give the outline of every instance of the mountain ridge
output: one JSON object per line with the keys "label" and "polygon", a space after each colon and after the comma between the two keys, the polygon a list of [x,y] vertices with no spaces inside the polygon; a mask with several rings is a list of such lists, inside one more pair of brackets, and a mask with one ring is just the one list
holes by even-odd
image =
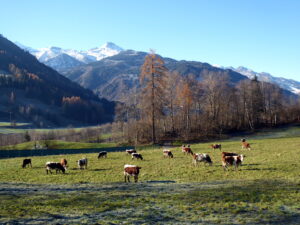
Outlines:
{"label": "mountain ridge", "polygon": [[246,76],[250,79],[252,79],[256,76],[258,79],[258,80],[271,83],[276,84],[282,88],[291,92],[295,94],[300,95],[300,82],[292,79],[288,79],[283,77],[277,77],[272,75],[272,74],[265,72],[257,72],[253,70],[243,66],[240,66],[236,68],[234,67],[226,67],[215,65],[221,68],[230,69],[237,72],[242,74]]}
{"label": "mountain ridge", "polygon": [[98,97],[91,90],[85,89],[78,84],[71,81],[67,78],[51,68],[41,63],[32,55],[28,52],[23,50],[7,39],[0,35],[0,119],[9,120],[11,114],[14,120],[31,122],[38,126],[82,125],[103,123],[112,121],[114,112],[114,103]]}
{"label": "mountain ridge", "polygon": [[[72,49],[65,49],[58,47],[54,46],[43,48],[35,49],[24,45],[18,42],[15,42],[16,45],[33,55],[41,62],[51,67],[59,72],[63,71],[68,68],[74,67],[73,64],[79,65],[78,61],[79,62],[86,64],[101,60],[101,59],[112,56],[119,53],[124,50],[115,44],[111,42],[107,42],[101,46],[92,48],[88,50],[80,50],[80,51]],[[61,55],[67,55],[70,57],[65,57],[63,65],[60,63]]]}

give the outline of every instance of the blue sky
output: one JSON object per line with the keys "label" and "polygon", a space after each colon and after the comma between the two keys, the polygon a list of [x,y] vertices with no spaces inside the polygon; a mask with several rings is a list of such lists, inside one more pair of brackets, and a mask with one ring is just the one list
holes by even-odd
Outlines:
{"label": "blue sky", "polygon": [[0,33],[12,41],[17,41],[25,45],[36,48],[52,46],[77,49],[89,49],[103,44],[108,40],[124,48],[145,51],[155,49],[160,55],[177,59],[193,60],[226,66],[246,66],[258,72],[266,71],[276,76],[300,80],[300,73],[298,68],[300,56],[300,1],[296,0],[182,0],[175,1],[163,0],[158,1],[140,0],[109,0],[105,1],[97,0],[0,0],[1,5],[0,22]]}

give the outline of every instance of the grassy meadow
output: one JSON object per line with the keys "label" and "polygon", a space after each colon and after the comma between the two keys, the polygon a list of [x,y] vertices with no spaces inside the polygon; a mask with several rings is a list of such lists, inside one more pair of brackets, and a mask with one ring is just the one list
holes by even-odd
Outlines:
{"label": "grassy meadow", "polygon": [[[222,141],[222,151],[241,153],[246,155],[245,161],[238,172],[232,169],[224,172],[221,166],[221,152],[210,148],[208,143],[191,145],[192,150],[197,153],[208,153],[214,162],[212,166],[201,164],[196,167],[192,165],[192,157],[183,155],[179,147],[172,149],[174,155],[173,159],[162,158],[162,149],[150,149],[138,151],[143,155],[145,160],[141,161],[131,160],[131,157],[123,152],[108,153],[108,159],[97,159],[97,154],[62,155],[54,156],[32,157],[33,168],[21,169],[22,158],[0,159],[0,223],[9,223],[92,224],[199,224],[300,224],[300,166],[298,160],[300,153],[300,138],[296,137],[271,139],[248,139],[252,147],[251,151],[241,149],[240,141]],[[47,161],[59,161],[61,157],[66,158],[69,164],[66,174],[58,174],[46,175],[44,166]],[[123,169],[124,164],[134,164],[142,167],[138,183],[124,184]],[[86,156],[89,161],[88,170],[78,170],[76,160]]]}

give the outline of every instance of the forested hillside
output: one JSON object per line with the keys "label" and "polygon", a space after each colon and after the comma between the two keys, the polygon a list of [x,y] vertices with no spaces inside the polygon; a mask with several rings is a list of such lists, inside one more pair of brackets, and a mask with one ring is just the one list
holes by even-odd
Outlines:
{"label": "forested hillside", "polygon": [[0,100],[0,116],[1,120],[20,121],[30,122],[36,125],[41,126],[50,125],[50,126],[96,124],[111,121],[113,120],[114,104],[104,99],[99,99],[92,91],[85,89],[61,75],[57,72],[41,63],[33,56],[27,52],[21,49],[11,42],[2,36],[0,36]]}
{"label": "forested hillside", "polygon": [[202,75],[186,74],[186,69],[177,66],[178,70],[170,71],[162,58],[152,53],[147,55],[141,68],[141,75],[139,80],[140,90],[132,94],[125,103],[118,106],[115,126],[116,130],[122,131],[124,140],[133,143],[153,143],[176,140],[206,140],[214,138],[222,138],[227,134],[243,131],[252,131],[264,127],[271,127],[291,123],[300,122],[300,111],[299,98],[295,95],[288,93],[276,85],[270,83],[258,81],[256,77],[252,79],[234,79],[228,71],[212,71],[203,69]]}
{"label": "forested hillside", "polygon": [[[127,99],[129,94],[133,93],[140,88],[139,81],[139,77],[144,60],[147,53],[143,52],[139,52],[131,50],[123,51],[118,54],[87,65],[80,66],[66,71],[63,74],[70,79],[77,82],[84,87],[91,89],[101,97],[104,97],[111,100],[123,101],[124,103]],[[248,79],[247,77],[228,69],[222,69],[209,65],[211,64],[192,61],[184,61],[186,60],[179,61],[169,58],[164,58],[166,68],[170,71],[176,71],[184,77],[193,76],[200,81],[207,75],[218,76],[227,76],[231,83],[236,83],[241,80]]]}

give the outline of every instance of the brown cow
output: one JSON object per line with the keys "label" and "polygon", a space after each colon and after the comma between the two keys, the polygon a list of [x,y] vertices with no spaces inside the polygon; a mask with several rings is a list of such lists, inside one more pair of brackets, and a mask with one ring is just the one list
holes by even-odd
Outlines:
{"label": "brown cow", "polygon": [[252,150],[251,149],[250,144],[246,142],[242,142],[242,149]]}
{"label": "brown cow", "polygon": [[224,170],[228,169],[227,165],[228,166],[234,166],[237,171],[238,167],[238,165],[239,167],[242,163],[245,157],[244,155],[237,155],[233,156],[224,156],[222,159],[222,165]]}
{"label": "brown cow", "polygon": [[238,156],[238,154],[236,153],[226,152],[222,152],[222,158],[224,158],[226,156]]}
{"label": "brown cow", "polygon": [[189,154],[193,155],[193,153],[190,147],[190,146],[189,144],[186,148],[185,145],[183,145],[182,148],[182,152],[185,154]]}
{"label": "brown cow", "polygon": [[219,149],[221,152],[222,147],[221,144],[213,144],[212,143],[211,148],[215,149]]}
{"label": "brown cow", "polygon": [[67,160],[63,158],[64,159],[61,159],[60,163],[66,170],[67,166]]}
{"label": "brown cow", "polygon": [[124,172],[125,184],[127,181],[130,182],[130,176],[133,176],[136,183],[138,180],[139,170],[142,168],[135,165],[130,165],[126,164],[125,166],[124,164]]}

